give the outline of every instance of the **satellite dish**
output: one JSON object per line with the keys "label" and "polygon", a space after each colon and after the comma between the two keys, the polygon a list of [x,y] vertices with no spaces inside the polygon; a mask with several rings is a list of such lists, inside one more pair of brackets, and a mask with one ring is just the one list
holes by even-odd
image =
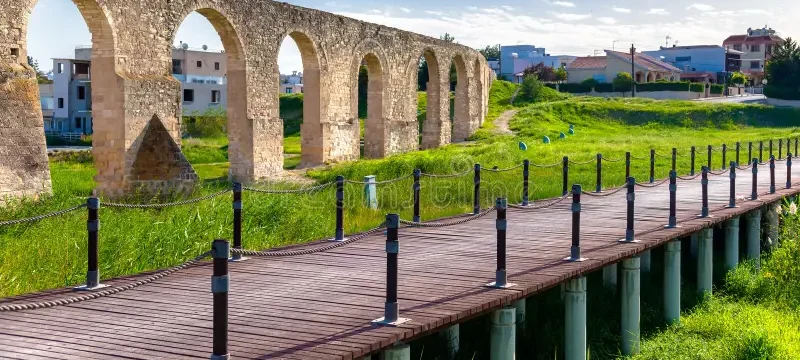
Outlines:
{"label": "satellite dish", "polygon": [[207,45],[203,45],[202,48],[204,51],[208,49],[208,46]]}
{"label": "satellite dish", "polygon": [[190,46],[186,43],[183,43],[181,46],[181,47],[183,50],[187,50],[189,47]]}

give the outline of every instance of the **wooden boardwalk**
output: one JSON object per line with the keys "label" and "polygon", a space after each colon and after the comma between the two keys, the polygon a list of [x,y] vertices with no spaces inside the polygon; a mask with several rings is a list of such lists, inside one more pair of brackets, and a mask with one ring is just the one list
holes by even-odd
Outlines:
{"label": "wooden boardwalk", "polygon": [[[738,208],[727,209],[730,182],[728,174],[709,177],[709,204],[713,218],[695,219],[701,208],[701,179],[678,181],[678,217],[681,228],[666,229],[669,199],[668,185],[636,189],[636,233],[641,243],[625,244],[617,242],[625,233],[625,191],[606,197],[582,197],[581,246],[587,261],[576,263],[561,260],[570,254],[571,219],[570,200],[538,211],[508,209],[508,280],[518,286],[502,290],[483,287],[494,279],[496,230],[494,214],[457,226],[439,228],[400,228],[399,295],[400,315],[413,320],[396,328],[371,325],[370,321],[383,315],[386,264],[385,236],[380,233],[326,252],[287,258],[258,258],[231,264],[230,313],[230,348],[233,359],[350,359],[372,354],[398,341],[414,339],[528,296],[660,244],[800,192],[800,186],[785,190],[786,163],[776,162],[776,194],[769,195],[769,166],[759,166],[759,201],[748,201],[751,188],[751,171],[737,171]],[[4,359],[174,359],[207,358],[211,352],[212,326],[211,265],[205,262],[143,286],[106,297],[52,308],[0,313],[0,356]],[[75,295],[69,288],[1,300],[0,305],[58,299]],[[144,275],[108,280],[106,284],[125,284]],[[792,178],[800,180],[800,171],[794,170]],[[313,243],[298,248],[314,247],[324,243]]]}

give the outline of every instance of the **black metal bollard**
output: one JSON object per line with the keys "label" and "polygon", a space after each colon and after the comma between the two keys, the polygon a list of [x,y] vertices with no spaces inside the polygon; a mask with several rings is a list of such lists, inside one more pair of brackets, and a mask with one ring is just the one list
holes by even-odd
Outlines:
{"label": "black metal bollard", "polygon": [[672,166],[671,168],[672,170],[676,170],[677,153],[677,149],[676,148],[672,148],[671,165]]}
{"label": "black metal bollard", "polygon": [[747,158],[749,162],[750,160],[748,159],[753,159],[753,154],[752,156],[753,148],[753,144],[752,142],[748,142],[748,156]]}
{"label": "black metal bollard", "polygon": [[529,206],[529,180],[530,170],[529,172],[530,165],[530,161],[526,159],[523,163],[523,187],[522,202],[522,206]]}
{"label": "black metal bollard", "polygon": [[572,243],[570,251],[570,256],[564,260],[576,262],[584,261],[585,259],[581,257],[580,240],[580,221],[581,205],[580,200],[582,191],[581,186],[576,184],[572,186],[573,201],[572,206]]}
{"label": "black metal bollard", "polygon": [[781,139],[779,139],[778,150],[778,159],[782,159],[783,158],[782,154],[783,150],[783,140]]}
{"label": "black metal bollard", "polygon": [[650,175],[649,182],[654,184],[655,180],[655,150],[651,148],[650,153]]}
{"label": "black metal bollard", "polygon": [[691,148],[691,160],[690,175],[693,176],[695,175],[695,168],[696,152],[696,148],[697,147],[693,146]]}
{"label": "black metal bollard", "polygon": [[733,208],[737,207],[735,193],[736,189],[735,185],[736,173],[737,163],[731,160],[730,165],[730,175],[729,173],[730,181],[729,208]]}
{"label": "black metal bollard", "polygon": [[626,227],[625,238],[619,241],[622,242],[635,242],[634,236],[634,232],[635,190],[635,178],[628,176],[626,185],[627,189],[626,200],[627,213],[626,214]]}
{"label": "black metal bollard", "polygon": [[763,160],[763,141],[760,141],[759,144],[759,156],[758,158],[760,164]]}
{"label": "black metal bollard", "polygon": [[773,194],[776,192],[775,179],[775,157],[774,155],[770,155],[770,165],[769,163],[770,169],[770,193]]}
{"label": "black metal bollard", "polygon": [[480,201],[480,196],[481,174],[481,164],[474,164],[474,183],[473,206],[473,215],[479,214],[481,210]]}
{"label": "black metal bollard", "polygon": [[736,157],[735,157],[737,165],[740,163],[740,142],[736,142]]}
{"label": "black metal bollard", "polygon": [[792,154],[790,151],[787,155],[787,177],[786,186],[787,190],[792,188],[791,176],[792,158]]}
{"label": "black metal bollard", "polygon": [[794,154],[797,154],[798,152],[798,145],[799,141],[798,140],[800,139],[796,138],[795,137],[794,144]]}
{"label": "black metal bollard", "polygon": [[751,199],[754,200],[758,199],[757,181],[758,167],[759,161],[756,157],[752,161],[752,182]]}
{"label": "black metal bollard", "polygon": [[[237,182],[233,184],[233,201],[232,205],[233,211],[233,249],[242,249],[242,212],[243,208],[242,197],[242,184]],[[243,258],[241,254],[237,253],[232,255],[231,261],[243,261],[248,259]]]}
{"label": "black metal bollard", "polygon": [[596,191],[594,192],[598,193],[602,192],[602,155],[598,153],[596,156],[597,160],[596,177]]}
{"label": "black metal bollard", "polygon": [[704,166],[702,169],[702,177],[701,181],[702,189],[702,205],[700,217],[705,218],[709,216],[708,197],[708,176],[709,168]]}
{"label": "black metal bollard", "polygon": [[335,236],[334,241],[343,241],[344,239],[343,219],[344,201],[344,188],[345,180],[343,176],[340,175],[336,177],[336,221]]}
{"label": "black metal bollard", "polygon": [[99,247],[98,242],[99,224],[99,215],[100,201],[95,195],[87,199],[87,233],[88,237],[87,250],[87,263],[86,284],[75,288],[75,290],[84,290],[88,291],[95,290],[107,287],[107,285],[102,285],[100,282],[99,265]]}
{"label": "black metal bollard", "polygon": [[727,164],[726,160],[726,156],[727,148],[726,144],[722,144],[722,163],[721,168],[724,169]]}
{"label": "black metal bollard", "polygon": [[562,196],[566,196],[568,193],[568,189],[569,167],[569,161],[567,156],[564,156],[562,160]]}
{"label": "black metal bollard", "polygon": [[388,214],[386,217],[387,236],[386,245],[387,261],[386,278],[386,297],[384,313],[384,317],[374,320],[373,323],[394,326],[404,323],[411,319],[399,318],[399,309],[397,297],[398,289],[398,266],[399,244],[399,214]]}
{"label": "black metal bollard", "polygon": [[211,357],[212,360],[218,360],[229,359],[228,342],[228,324],[229,302],[229,286],[230,284],[228,266],[228,260],[230,253],[230,248],[227,240],[213,240],[212,247],[213,269],[213,275],[211,279],[211,289],[213,296],[213,351]]}
{"label": "black metal bollard", "polygon": [[421,222],[420,209],[420,196],[421,186],[420,182],[421,174],[421,169],[415,169],[413,173],[413,199],[414,203],[413,208],[413,217],[412,221],[417,222]]}
{"label": "black metal bollard", "polygon": [[670,183],[669,187],[670,195],[669,194],[670,201],[670,205],[668,223],[667,228],[674,228],[678,227],[677,223],[676,210],[676,204],[677,198],[676,194],[677,190],[677,174],[676,170],[671,170],[669,175]]}
{"label": "black metal bollard", "polygon": [[626,179],[630,177],[631,163],[631,154],[630,152],[626,152],[625,159],[625,177]]}
{"label": "black metal bollard", "polygon": [[769,140],[769,155],[772,156],[774,154],[773,149],[773,140]]}
{"label": "black metal bollard", "polygon": [[507,222],[506,218],[507,206],[507,200],[504,198],[498,198],[496,202],[497,220],[496,218],[497,241],[496,245],[497,255],[497,262],[495,278],[495,282],[488,284],[487,287],[500,288],[508,288],[515,285],[508,283],[507,278],[506,262],[507,258],[506,240]]}
{"label": "black metal bollard", "polygon": [[710,145],[708,145],[707,150],[707,163],[706,167],[710,170],[712,167],[712,155],[713,147]]}

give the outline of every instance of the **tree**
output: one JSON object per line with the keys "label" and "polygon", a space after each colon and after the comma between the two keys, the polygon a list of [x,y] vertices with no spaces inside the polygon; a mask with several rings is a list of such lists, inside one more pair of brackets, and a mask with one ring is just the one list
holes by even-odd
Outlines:
{"label": "tree", "polygon": [[451,35],[448,33],[446,33],[442,35],[441,34],[440,39],[446,42],[455,43],[455,38]]}
{"label": "tree", "polygon": [[488,60],[491,59],[500,59],[501,49],[500,44],[493,46],[487,45],[485,48],[477,50]]}
{"label": "tree", "polygon": [[730,82],[735,85],[743,85],[747,82],[748,78],[747,77],[744,73],[738,71],[736,72],[735,72],[731,75]]}
{"label": "tree", "polygon": [[418,85],[417,87],[418,91],[427,91],[427,84],[429,80],[429,76],[428,67],[427,63],[423,57],[420,61],[418,72]]}
{"label": "tree", "polygon": [[621,72],[616,75],[616,77],[612,80],[612,84],[614,91],[622,92],[624,97],[624,93],[632,90],[633,84],[633,80],[630,73],[626,72]]}
{"label": "tree", "polygon": [[537,98],[544,87],[543,83],[537,79],[536,75],[525,75],[522,84],[520,88],[520,92],[524,98],[530,100],[534,100]]}
{"label": "tree", "polygon": [[530,66],[523,71],[523,77],[534,76],[540,81],[547,82],[553,82],[557,81],[556,73],[554,69],[551,67],[544,65],[544,63],[540,63],[535,65]]}
{"label": "tree", "polygon": [[787,38],[785,42],[776,47],[770,59],[767,61],[765,69],[767,84],[765,87],[765,94],[769,97],[791,100],[800,100],[800,46],[791,38]]}
{"label": "tree", "polygon": [[564,66],[562,66],[555,70],[555,78],[556,82],[561,83],[567,80],[568,76],[568,74]]}
{"label": "tree", "polygon": [[37,80],[39,84],[51,84],[53,81],[47,78],[46,74],[40,70],[38,62],[33,57],[29,56],[27,56],[27,61],[28,63],[35,72],[37,77]]}

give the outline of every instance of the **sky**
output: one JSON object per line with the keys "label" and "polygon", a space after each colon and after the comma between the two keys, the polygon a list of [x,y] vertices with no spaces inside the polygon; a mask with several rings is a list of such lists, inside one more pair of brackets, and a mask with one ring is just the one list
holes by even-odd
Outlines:
{"label": "sky", "polygon": [[[512,45],[525,44],[545,47],[549,54],[586,56],[596,54],[605,49],[628,49],[633,42],[639,50],[655,50],[664,45],[720,44],[728,35],[745,33],[747,28],[773,27],[783,38],[800,36],[800,22],[793,19],[800,11],[800,1],[780,0],[672,0],[499,0],[495,1],[443,0],[368,1],[364,0],[288,0],[287,2],[436,37],[448,32],[461,44],[477,48],[492,44]],[[50,58],[73,57],[75,45],[90,45],[92,37],[72,0],[39,0],[31,14],[28,29],[29,54],[39,61],[45,71],[51,67]],[[206,45],[211,49],[222,49],[221,41],[211,24],[201,15],[194,13],[185,19],[178,31],[175,42],[184,41],[194,48]],[[302,62],[296,45],[289,37],[282,45],[279,55],[280,73],[302,72]]]}

